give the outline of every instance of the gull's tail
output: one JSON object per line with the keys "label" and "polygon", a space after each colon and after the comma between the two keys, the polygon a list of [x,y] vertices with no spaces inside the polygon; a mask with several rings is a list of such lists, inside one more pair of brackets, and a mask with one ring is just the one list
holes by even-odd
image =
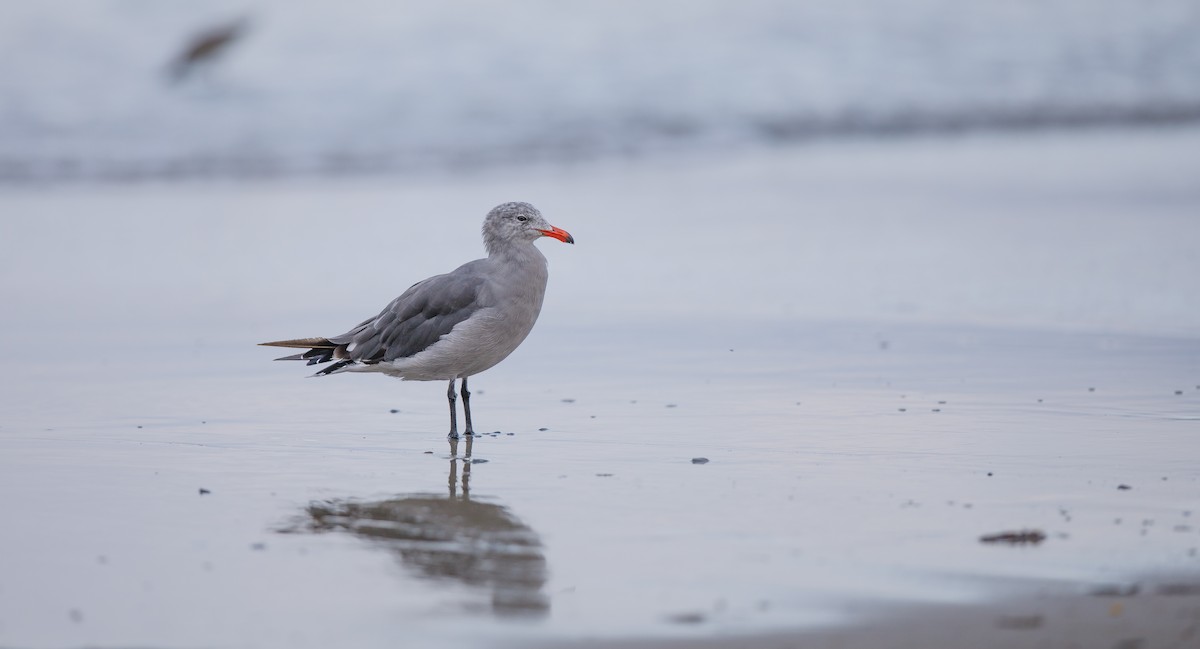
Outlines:
{"label": "gull's tail", "polygon": [[[308,351],[278,358],[274,360],[302,360],[307,361],[307,365],[311,365],[329,362],[339,355],[339,347],[344,353],[344,346],[333,342],[326,338],[317,337],[259,343],[262,346],[308,349]],[[322,368],[316,375],[323,375],[333,373],[345,366],[354,363],[349,359],[343,359],[326,368]]]}

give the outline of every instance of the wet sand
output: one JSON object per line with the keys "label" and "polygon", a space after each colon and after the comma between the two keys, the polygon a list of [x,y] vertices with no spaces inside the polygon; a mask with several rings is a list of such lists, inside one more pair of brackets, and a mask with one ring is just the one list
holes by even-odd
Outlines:
{"label": "wet sand", "polygon": [[[516,171],[454,179],[372,179],[269,184],[84,186],[3,190],[0,334],[12,343],[0,394],[0,647],[648,646],[1004,646],[1184,647],[1195,641],[1200,610],[1200,464],[1200,306],[1195,299],[1200,132],[1180,131],[855,143],[700,160]],[[343,330],[412,282],[471,255],[481,210],[514,197],[533,201],[580,243],[546,250],[553,274],[542,321],[514,357],[472,381],[474,418],[486,435],[453,447],[445,440],[444,386],[354,375],[311,380],[254,342]],[[332,243],[314,243],[313,235],[342,215],[349,230]]]}

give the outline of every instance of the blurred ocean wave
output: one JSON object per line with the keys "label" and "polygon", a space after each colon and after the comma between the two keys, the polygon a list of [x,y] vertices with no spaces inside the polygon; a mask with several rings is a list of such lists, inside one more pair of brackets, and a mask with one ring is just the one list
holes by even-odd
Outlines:
{"label": "blurred ocean wave", "polygon": [[[331,4],[306,0],[216,0],[204,4],[144,0],[44,1],[0,4],[0,181],[372,173],[402,170],[449,170],[506,164],[754,146],[819,138],[970,130],[1172,123],[1200,121],[1200,4],[1190,0],[997,0],[966,3],[938,0],[684,2],[618,0],[422,3],[351,0]],[[207,59],[185,60],[202,35],[235,23],[241,28]]]}

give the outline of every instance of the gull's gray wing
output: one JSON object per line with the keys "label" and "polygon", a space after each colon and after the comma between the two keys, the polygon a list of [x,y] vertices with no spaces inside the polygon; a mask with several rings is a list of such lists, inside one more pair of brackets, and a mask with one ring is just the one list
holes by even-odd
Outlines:
{"label": "gull's gray wing", "polygon": [[406,358],[425,350],[486,305],[480,303],[485,280],[480,260],[465,265],[450,273],[432,277],[414,285],[393,301],[376,316],[366,320],[351,330],[341,335],[329,338],[330,342],[346,351],[335,356],[354,362],[370,364]]}

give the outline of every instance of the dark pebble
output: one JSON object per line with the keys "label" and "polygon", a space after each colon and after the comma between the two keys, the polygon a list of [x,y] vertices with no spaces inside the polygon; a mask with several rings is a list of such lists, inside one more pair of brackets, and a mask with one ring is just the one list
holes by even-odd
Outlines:
{"label": "dark pebble", "polygon": [[540,432],[545,432],[549,430],[547,427],[542,427],[537,430]]}
{"label": "dark pebble", "polygon": [[574,403],[576,399],[570,398],[565,398],[560,400],[564,403]]}
{"label": "dark pebble", "polygon": [[1182,395],[1184,391],[1180,390],[1176,390],[1175,393],[1175,395]]}
{"label": "dark pebble", "polygon": [[475,458],[471,460],[471,464],[475,464],[486,463],[489,461],[486,459],[479,458]]}
{"label": "dark pebble", "polygon": [[993,472],[988,472],[987,475],[988,477],[992,477],[993,476]]}
{"label": "dark pebble", "polygon": [[932,412],[941,412],[941,409],[939,408],[934,408],[933,407]]}
{"label": "dark pebble", "polygon": [[1121,484],[1116,488],[1119,490],[1129,490],[1133,488],[1129,485],[1125,484]]}
{"label": "dark pebble", "polygon": [[979,538],[980,542],[988,544],[997,544],[1020,545],[1030,544],[1035,545],[1039,544],[1046,539],[1046,534],[1040,530],[1028,529],[985,535]]}
{"label": "dark pebble", "polygon": [[388,411],[392,414],[396,414],[400,412],[400,410],[398,409],[391,409]]}
{"label": "dark pebble", "polygon": [[[513,436],[516,434],[512,432],[509,432],[505,434],[508,436]],[[545,430],[544,428],[543,430]]]}
{"label": "dark pebble", "polygon": [[1096,388],[1094,387],[1089,387],[1088,390],[1090,392],[1095,392]]}
{"label": "dark pebble", "polygon": [[431,451],[426,451],[422,453],[425,454],[432,454],[435,452]]}
{"label": "dark pebble", "polygon": [[671,403],[665,405],[665,407],[669,408],[673,408],[677,407],[677,404]]}
{"label": "dark pebble", "polygon": [[207,495],[211,493],[212,492],[208,489],[204,488],[199,488],[198,493],[199,491],[199,495]]}
{"label": "dark pebble", "polygon": [[267,547],[265,543],[261,542],[251,544],[251,549],[257,551],[264,551]]}
{"label": "dark pebble", "polygon": [[908,410],[905,408],[898,408],[898,411],[901,412],[905,412]]}
{"label": "dark pebble", "polygon": [[692,464],[705,464],[709,462],[709,459],[704,457],[696,457],[691,459]]}

